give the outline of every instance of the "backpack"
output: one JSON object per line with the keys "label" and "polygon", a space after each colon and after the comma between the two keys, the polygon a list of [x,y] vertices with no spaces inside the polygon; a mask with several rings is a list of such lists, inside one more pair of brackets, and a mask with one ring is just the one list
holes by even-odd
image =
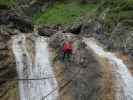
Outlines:
{"label": "backpack", "polygon": [[72,50],[72,46],[69,42],[65,42],[63,46],[63,50],[65,51],[68,50]]}

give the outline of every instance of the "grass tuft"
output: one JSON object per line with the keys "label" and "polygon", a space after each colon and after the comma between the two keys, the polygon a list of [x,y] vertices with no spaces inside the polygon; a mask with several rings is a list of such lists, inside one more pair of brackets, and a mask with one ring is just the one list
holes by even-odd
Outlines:
{"label": "grass tuft", "polygon": [[0,5],[5,5],[9,7],[12,7],[14,4],[15,6],[16,0],[0,0]]}
{"label": "grass tuft", "polygon": [[89,4],[83,5],[75,2],[71,3],[66,3],[68,4],[62,3],[60,2],[59,4],[59,2],[55,4],[51,7],[46,10],[48,11],[38,13],[33,16],[33,21],[35,24],[39,24],[54,25],[60,24],[62,25],[66,25],[66,26],[71,24],[76,21],[79,21],[81,16],[82,16],[87,13],[95,11],[96,5],[97,4]]}

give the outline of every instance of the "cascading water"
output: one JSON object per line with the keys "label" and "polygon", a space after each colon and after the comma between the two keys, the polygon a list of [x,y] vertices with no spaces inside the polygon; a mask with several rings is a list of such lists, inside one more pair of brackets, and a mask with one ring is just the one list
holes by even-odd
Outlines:
{"label": "cascading water", "polygon": [[[58,92],[57,88],[58,88],[56,80],[54,77],[54,73],[53,73],[49,58],[48,46],[47,39],[43,37],[37,37],[35,40],[35,61],[33,64],[32,59],[34,58],[31,58],[28,50],[27,49],[26,44],[27,46],[26,40],[26,36],[23,34],[19,35],[18,35],[13,38],[13,51],[16,59],[18,75],[21,80],[19,81],[20,95],[20,100],[57,100],[58,96]],[[45,77],[46,79],[43,78]]]}
{"label": "cascading water", "polygon": [[127,66],[124,64],[122,60],[116,57],[113,53],[107,52],[104,51],[103,48],[98,45],[95,39],[91,38],[90,39],[84,38],[84,40],[88,47],[92,49],[97,55],[105,58],[109,60],[109,61],[112,65],[113,69],[116,79],[116,89],[117,87],[116,92],[117,92],[116,95],[116,100],[133,100],[133,78],[131,74],[128,70]]}

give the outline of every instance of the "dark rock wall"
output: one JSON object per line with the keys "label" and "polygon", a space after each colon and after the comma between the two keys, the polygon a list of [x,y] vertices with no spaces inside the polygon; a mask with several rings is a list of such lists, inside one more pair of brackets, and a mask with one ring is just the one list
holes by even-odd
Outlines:
{"label": "dark rock wall", "polygon": [[15,11],[9,9],[5,9],[1,8],[0,11],[0,25],[7,25],[11,28],[20,30],[22,32],[27,33],[25,32],[29,33],[27,32],[32,32],[34,27],[32,22],[29,18],[24,16],[25,15],[21,16],[15,13]]}
{"label": "dark rock wall", "polygon": [[132,33],[133,33],[133,29],[130,25],[120,22],[115,25],[116,26],[111,29],[112,28],[107,29],[103,20],[100,20],[96,18],[97,19],[91,19],[82,25],[82,26],[81,30],[80,35],[83,35],[89,37],[94,37],[99,40],[102,44],[104,44],[107,49],[113,51],[120,51],[126,53],[130,54],[128,55],[133,55],[133,45],[132,47],[133,42]]}
{"label": "dark rock wall", "polygon": [[83,4],[90,3],[96,3],[101,0],[80,0],[82,4],[83,2]]}
{"label": "dark rock wall", "polygon": [[17,0],[16,4],[15,5],[15,10],[22,15],[23,15],[23,14],[31,17],[34,13],[42,11],[45,11],[49,5],[51,5],[56,1],[54,0]]}
{"label": "dark rock wall", "polygon": [[17,81],[12,80],[17,77],[16,68],[16,64],[12,50],[12,46],[11,48],[12,44],[11,37],[12,35],[4,30],[2,25],[1,27],[0,25],[0,100],[18,100],[18,93],[17,95],[18,91],[17,89],[18,85],[17,87]]}
{"label": "dark rock wall", "polygon": [[28,33],[32,32],[34,27],[33,26],[32,22],[27,18],[26,17],[22,17],[17,14],[12,10],[8,9],[10,8],[2,7],[0,5],[0,100],[19,100],[18,83],[18,81],[14,79],[17,78],[16,64],[12,48],[12,39],[13,35],[15,35],[22,32],[27,33]]}

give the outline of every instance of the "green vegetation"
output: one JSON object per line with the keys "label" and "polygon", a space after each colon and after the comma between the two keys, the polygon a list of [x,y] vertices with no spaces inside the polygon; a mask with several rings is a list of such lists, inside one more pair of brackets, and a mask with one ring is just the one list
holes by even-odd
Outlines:
{"label": "green vegetation", "polygon": [[16,0],[0,0],[0,5],[7,5],[9,7],[13,6],[16,2]]}
{"label": "green vegetation", "polygon": [[133,0],[103,0],[98,8],[97,12],[100,16],[102,11],[103,12],[107,14],[106,15],[104,19],[105,25],[110,28],[113,27],[115,27],[116,24],[120,22],[121,22],[128,25],[133,25]]}
{"label": "green vegetation", "polygon": [[65,3],[57,2],[59,3],[55,3],[52,7],[48,8],[45,12],[41,12],[37,14],[36,13],[33,17],[33,22],[36,24],[40,24],[55,25],[59,24],[67,26],[67,25],[71,25],[72,23],[76,21],[80,21],[80,17],[85,15],[86,13],[90,13],[96,10],[96,4],[89,4],[83,5],[79,3],[75,2],[71,3]]}

